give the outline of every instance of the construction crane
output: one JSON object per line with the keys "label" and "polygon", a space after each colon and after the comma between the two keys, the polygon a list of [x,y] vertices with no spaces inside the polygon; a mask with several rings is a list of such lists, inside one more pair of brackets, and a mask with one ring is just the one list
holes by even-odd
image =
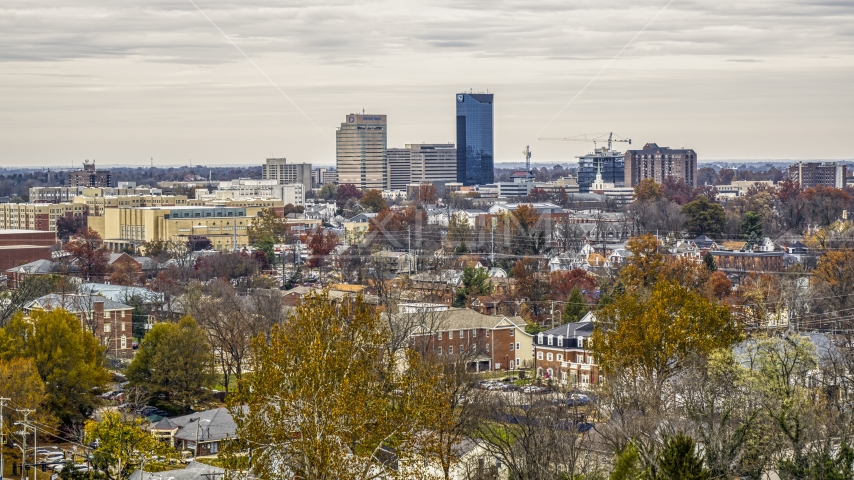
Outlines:
{"label": "construction crane", "polygon": [[[613,132],[606,133],[588,134],[579,135],[574,137],[562,138],[540,138],[537,140],[556,141],[567,141],[590,142],[594,142],[594,150],[597,150],[597,143],[607,141],[607,151],[612,150],[612,143],[621,142],[631,144],[631,139],[626,139],[621,137],[615,138]],[[605,135],[607,135],[607,140],[605,139]]]}
{"label": "construction crane", "polygon": [[525,157],[525,172],[529,174],[531,169],[530,166],[531,152],[529,146],[526,146],[525,150],[522,152]]}

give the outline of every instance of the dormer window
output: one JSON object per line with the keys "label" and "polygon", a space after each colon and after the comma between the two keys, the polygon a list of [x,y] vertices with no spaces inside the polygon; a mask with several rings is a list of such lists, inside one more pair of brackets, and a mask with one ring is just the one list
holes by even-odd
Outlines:
{"label": "dormer window", "polygon": [[548,337],[548,344],[549,346],[553,345],[553,337],[554,336],[550,335]]}
{"label": "dormer window", "polygon": [[544,336],[541,332],[538,336],[538,344],[543,344]]}
{"label": "dormer window", "polygon": [[557,343],[557,345],[562,347],[563,345],[563,336],[561,335],[562,336],[558,336]]}
{"label": "dormer window", "polygon": [[578,348],[584,348],[584,337],[578,337]]}

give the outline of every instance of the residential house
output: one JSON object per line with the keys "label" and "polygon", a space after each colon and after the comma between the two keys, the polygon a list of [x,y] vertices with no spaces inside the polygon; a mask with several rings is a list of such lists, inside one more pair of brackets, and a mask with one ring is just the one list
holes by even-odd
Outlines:
{"label": "residential house", "polygon": [[215,455],[221,450],[223,441],[235,438],[236,430],[236,424],[231,414],[227,408],[216,408],[179,417],[169,418],[163,418],[147,427],[154,436],[178,450],[188,450],[193,452],[195,456]]}
{"label": "residential house", "polygon": [[40,297],[25,304],[22,309],[27,318],[37,311],[51,311],[61,308],[73,314],[79,318],[83,328],[91,332],[98,340],[100,344],[107,347],[107,354],[120,358],[129,358],[133,355],[132,344],[132,307],[97,294],[83,293],[74,293],[70,294],[51,294]]}
{"label": "residential house", "polygon": [[[477,440],[467,437],[463,437],[451,447],[454,460],[451,464],[447,477],[452,480],[491,479],[505,478],[507,474],[507,467],[486,448],[481,440]],[[444,478],[444,472],[438,460],[428,457],[419,457],[414,460],[398,465],[398,471],[403,479],[414,478]]]}
{"label": "residential house", "polygon": [[705,235],[701,235],[696,237],[692,242],[697,248],[700,252],[701,256],[705,255],[708,251],[717,249],[719,248],[715,241],[709,237]]}
{"label": "residential house", "polygon": [[538,334],[534,336],[535,361],[537,376],[564,386],[577,387],[584,389],[600,382],[599,368],[590,349],[590,338],[593,332],[595,318],[592,313],[588,313],[580,322],[571,322]]}
{"label": "residential house", "polygon": [[485,315],[470,309],[452,308],[446,311],[412,314],[417,315],[401,319],[413,324],[411,337],[413,347],[423,352],[441,356],[466,355],[469,359],[469,366],[472,371],[504,370],[530,368],[533,363],[532,347],[533,337],[524,330],[526,323],[521,317],[514,317]]}
{"label": "residential house", "polygon": [[141,470],[137,470],[130,475],[129,480],[151,480],[155,479],[160,480],[219,480],[225,478],[225,469],[198,462],[192,461],[185,468],[176,470],[169,470],[165,476],[163,471],[158,471],[159,473],[144,472]]}
{"label": "residential house", "polygon": [[48,275],[56,272],[60,266],[57,263],[50,260],[42,259],[37,260],[15,267],[7,269],[6,273],[8,281],[8,288],[16,289],[26,277],[32,275]]}
{"label": "residential house", "polygon": [[345,243],[349,244],[353,244],[361,242],[367,234],[370,225],[370,221],[378,215],[375,213],[361,213],[343,222]]}
{"label": "residential house", "polygon": [[692,242],[686,242],[681,240],[676,242],[676,244],[668,249],[670,254],[675,257],[693,259],[699,262],[701,260],[700,249]]}

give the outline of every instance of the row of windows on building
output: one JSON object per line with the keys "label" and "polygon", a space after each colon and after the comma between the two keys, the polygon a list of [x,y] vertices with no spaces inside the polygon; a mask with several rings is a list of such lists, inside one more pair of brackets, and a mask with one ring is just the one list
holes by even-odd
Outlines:
{"label": "row of windows on building", "polygon": [[[590,378],[589,374],[582,373],[578,378],[573,372],[572,381],[579,381],[581,385],[588,385],[590,382]],[[543,368],[537,368],[538,376],[543,377],[547,379],[554,379],[554,373],[552,368],[547,368],[544,373]],[[568,376],[566,371],[562,371],[560,380],[562,384],[566,384],[568,380]]]}
{"label": "row of windows on building", "polygon": [[[582,364],[592,364],[593,360],[591,356],[586,356],[583,354],[577,354],[575,363]],[[548,361],[553,361],[555,358],[553,353],[545,353],[545,359]],[[563,354],[556,354],[557,361],[562,362],[565,360]],[[537,354],[537,360],[543,360],[544,358],[544,352],[540,351]],[[571,361],[569,355],[567,355],[567,361]]]}
{"label": "row of windows on building", "polygon": [[[120,344],[119,348],[124,349],[128,348],[128,340],[126,336],[122,335],[119,339]],[[103,346],[110,346],[112,341],[112,337],[103,337],[102,342]]]}
{"label": "row of windows on building", "polygon": [[[564,347],[564,337],[561,335],[555,337],[551,335],[546,336],[547,344],[548,345],[553,347],[555,338],[557,339],[557,346]],[[577,340],[578,341],[577,348],[584,348],[584,337],[578,337]],[[538,344],[542,344],[544,339],[544,334],[539,334]],[[589,339],[588,342],[589,345]]]}
{"label": "row of windows on building", "polygon": [[[470,337],[477,337],[477,329],[473,329],[469,330],[459,330],[457,332],[460,339],[464,338],[466,331],[470,332],[469,333]],[[447,332],[449,340],[454,338],[454,331],[452,330]],[[443,340],[443,332],[439,332],[436,334],[439,340]],[[485,336],[488,337],[490,336],[490,330],[485,330]],[[514,330],[510,329],[510,336],[514,336]]]}

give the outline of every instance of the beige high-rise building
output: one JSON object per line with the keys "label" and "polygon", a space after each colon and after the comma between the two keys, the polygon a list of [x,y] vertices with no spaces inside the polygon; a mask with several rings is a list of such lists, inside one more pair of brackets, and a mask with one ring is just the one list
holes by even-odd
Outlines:
{"label": "beige high-rise building", "polygon": [[443,184],[456,181],[457,163],[457,151],[454,144],[407,144],[407,148],[410,152],[410,183],[421,183],[426,182]]}
{"label": "beige high-rise building", "polygon": [[410,173],[411,169],[410,158],[410,148],[387,148],[387,172],[388,182],[387,189],[394,190],[406,190],[407,186],[410,182]]}
{"label": "beige high-rise building", "polygon": [[277,180],[279,184],[286,184],[301,183],[306,191],[312,189],[312,168],[311,164],[305,163],[288,163],[285,158],[267,158],[266,164],[262,165],[262,179],[267,180]]}
{"label": "beige high-rise building", "polygon": [[351,184],[362,190],[371,189],[385,190],[389,184],[387,158],[387,124],[386,115],[354,114],[348,114],[336,133],[336,160],[338,175],[338,185]]}

